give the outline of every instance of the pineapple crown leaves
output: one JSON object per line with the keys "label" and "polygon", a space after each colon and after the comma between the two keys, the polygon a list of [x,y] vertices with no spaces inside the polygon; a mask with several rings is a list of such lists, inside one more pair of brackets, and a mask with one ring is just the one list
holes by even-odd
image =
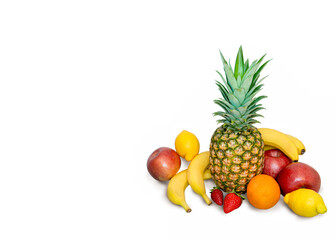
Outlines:
{"label": "pineapple crown leaves", "polygon": [[214,116],[219,116],[222,118],[217,122],[222,123],[226,123],[234,128],[239,129],[250,126],[255,123],[260,123],[254,118],[261,117],[263,116],[257,113],[260,110],[265,109],[258,102],[267,96],[256,96],[262,89],[263,85],[262,82],[267,76],[260,79],[260,74],[266,65],[270,60],[267,61],[262,64],[262,62],[266,54],[259,59],[254,61],[250,64],[248,59],[244,61],[242,46],[240,47],[236,58],[234,71],[230,63],[228,63],[221,52],[220,53],[225,75],[224,76],[218,71],[216,71],[219,75],[222,81],[215,81],[221,93],[222,97],[214,101],[217,104],[225,111],[219,111],[214,113]]}

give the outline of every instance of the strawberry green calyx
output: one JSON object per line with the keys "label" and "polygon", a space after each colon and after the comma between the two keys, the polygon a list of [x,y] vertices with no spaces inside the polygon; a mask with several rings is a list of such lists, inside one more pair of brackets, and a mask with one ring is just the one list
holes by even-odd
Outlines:
{"label": "strawberry green calyx", "polygon": [[228,193],[234,193],[235,194],[243,200],[247,199],[246,198],[240,194],[238,193],[233,189],[231,192]]}

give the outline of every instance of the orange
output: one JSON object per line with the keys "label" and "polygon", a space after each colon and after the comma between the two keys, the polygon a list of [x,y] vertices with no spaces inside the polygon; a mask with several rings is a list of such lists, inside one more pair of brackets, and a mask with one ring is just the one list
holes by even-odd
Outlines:
{"label": "orange", "polygon": [[255,207],[259,209],[268,209],[274,206],[279,201],[280,197],[280,189],[279,185],[274,178],[268,175],[264,174],[259,174],[251,179],[247,187],[247,197],[249,202]]}

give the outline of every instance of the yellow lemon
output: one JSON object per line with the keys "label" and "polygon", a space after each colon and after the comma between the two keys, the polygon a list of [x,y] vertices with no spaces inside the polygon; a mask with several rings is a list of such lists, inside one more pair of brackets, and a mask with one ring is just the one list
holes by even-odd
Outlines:
{"label": "yellow lemon", "polygon": [[175,142],[175,148],[177,153],[186,160],[190,161],[199,153],[200,145],[198,140],[196,136],[192,133],[185,130],[184,130],[176,137]]}
{"label": "yellow lemon", "polygon": [[290,207],[292,211],[301,216],[308,217],[313,217],[319,214],[323,214],[327,212],[327,209],[323,200],[321,196],[316,192],[310,189],[299,189],[285,195],[284,200],[286,204]]}

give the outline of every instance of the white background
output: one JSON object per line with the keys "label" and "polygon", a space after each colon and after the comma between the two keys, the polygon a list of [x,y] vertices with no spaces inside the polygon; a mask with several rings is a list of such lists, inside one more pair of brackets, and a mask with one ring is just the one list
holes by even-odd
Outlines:
{"label": "white background", "polygon": [[[334,230],[328,224],[335,220],[335,120],[333,116],[335,99],[335,8],[331,1],[143,1],[1,1],[0,6],[0,239],[194,239],[230,239],[314,239],[322,236],[326,239],[334,238]],[[208,150],[210,138],[217,125],[212,113],[220,109],[212,101],[220,96],[215,83],[218,78],[215,70],[222,71],[219,50],[233,63],[240,44],[244,47],[244,56],[254,60],[267,53],[266,59],[273,59],[264,70],[264,76],[268,74],[262,94],[269,96],[262,102],[267,109],[261,112],[265,116],[257,127],[270,127],[296,136],[304,142],[308,151],[299,160],[314,167],[321,174],[322,184],[320,192],[328,208],[328,213],[309,219],[296,216],[283,202],[283,197],[271,210],[256,210],[246,200],[238,210],[226,215],[217,205],[207,206],[200,197],[187,188],[185,197],[193,211],[187,215],[181,207],[171,204],[166,196],[167,183],[158,182],[149,175],[146,168],[147,157],[157,148],[163,146],[174,148],[175,136],[184,129],[193,132],[199,139],[202,151]],[[206,184],[208,192],[214,184],[210,179]],[[187,163],[183,160],[181,170],[187,168]]]}

